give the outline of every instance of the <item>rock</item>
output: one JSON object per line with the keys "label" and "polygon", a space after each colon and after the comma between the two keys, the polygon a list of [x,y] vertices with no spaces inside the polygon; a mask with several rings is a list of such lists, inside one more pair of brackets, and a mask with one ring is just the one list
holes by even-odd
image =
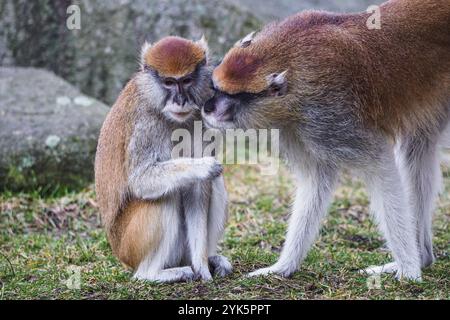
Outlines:
{"label": "rock", "polygon": [[93,178],[93,165],[98,133],[109,108],[96,100],[81,94],[79,90],[48,71],[30,68],[0,68],[0,189],[6,189],[14,191],[39,189],[44,190],[51,190],[59,186],[63,187],[76,188],[83,186]]}
{"label": "rock", "polygon": [[355,12],[364,11],[371,5],[379,5],[387,0],[348,0],[344,1],[340,0],[305,0],[301,1],[295,0],[268,0],[264,1],[252,0],[230,0],[233,2],[248,8],[254,14],[265,21],[269,21],[286,17],[286,16],[294,14],[303,10],[310,9],[323,10],[335,12]]}
{"label": "rock", "polygon": [[[79,88],[85,93],[109,104],[114,102],[123,86],[137,68],[138,54],[141,44],[146,40],[153,42],[167,35],[177,35],[198,40],[204,32],[208,39],[214,55],[220,56],[241,37],[257,28],[261,25],[260,21],[247,11],[235,4],[222,0],[80,0],[76,1],[68,0],[1,0],[0,5],[0,65],[10,65],[43,67],[51,70]],[[73,19],[77,11],[66,11],[72,3],[80,6],[80,29],[68,30],[66,19],[70,18],[69,26],[77,26]]]}

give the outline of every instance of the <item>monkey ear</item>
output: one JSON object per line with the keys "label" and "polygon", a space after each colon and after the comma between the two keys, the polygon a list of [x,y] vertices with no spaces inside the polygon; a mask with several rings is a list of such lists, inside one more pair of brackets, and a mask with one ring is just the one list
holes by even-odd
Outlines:
{"label": "monkey ear", "polygon": [[253,31],[242,39],[235,43],[234,47],[239,47],[244,48],[249,46],[253,40],[256,33],[256,31]]}
{"label": "monkey ear", "polygon": [[205,35],[202,35],[201,39],[197,41],[196,40],[196,44],[200,46],[204,51],[205,55],[208,61],[209,55],[209,48]]}
{"label": "monkey ear", "polygon": [[145,41],[142,47],[141,48],[141,57],[140,64],[141,62],[141,67],[144,68],[145,64],[145,58],[148,51],[152,46],[149,42]]}
{"label": "monkey ear", "polygon": [[286,94],[287,92],[288,85],[286,76],[288,71],[288,70],[283,71],[285,72],[280,73],[276,73],[272,74],[267,77],[268,87],[267,91],[268,95],[269,96],[273,97],[282,96]]}

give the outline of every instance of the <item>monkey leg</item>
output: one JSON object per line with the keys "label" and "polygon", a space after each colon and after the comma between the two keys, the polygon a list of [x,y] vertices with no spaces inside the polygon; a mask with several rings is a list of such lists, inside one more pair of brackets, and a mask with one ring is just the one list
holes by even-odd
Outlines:
{"label": "monkey leg", "polygon": [[222,237],[228,216],[228,200],[223,175],[211,181],[212,190],[211,191],[210,203],[208,213],[208,259],[209,265],[214,275],[222,277],[232,273],[232,265],[226,257],[217,254],[217,249],[218,243]]}
{"label": "monkey leg", "polygon": [[133,200],[123,210],[118,217],[113,233],[115,236],[111,242],[114,252],[123,263],[134,269],[138,267],[141,261],[147,256],[149,252],[154,252],[157,248],[162,238],[161,206],[157,203],[143,201]]}
{"label": "monkey leg", "polygon": [[329,203],[330,203],[338,175],[338,171],[332,166],[321,165],[320,162],[307,167],[309,169],[298,170],[297,175],[298,185],[292,214],[289,221],[289,225],[285,243],[279,259],[273,266],[257,270],[249,274],[249,276],[264,276],[270,274],[276,274],[285,277],[291,276],[298,268],[299,263],[304,259],[319,232],[321,220],[325,217]]}
{"label": "monkey leg", "polygon": [[[139,279],[160,282],[171,282],[188,281],[193,279],[194,275],[190,267],[178,267],[180,263],[182,253],[184,249],[182,241],[181,226],[181,212],[178,198],[168,200],[151,202],[147,201],[131,201],[130,203],[121,214],[121,235],[120,242],[117,248],[117,255],[121,261],[135,269],[135,273],[134,278]],[[172,266],[177,266],[177,267],[165,269]]]}
{"label": "monkey leg", "polygon": [[205,182],[200,182],[193,185],[187,190],[183,191],[182,198],[186,230],[187,243],[188,245],[187,257],[190,262],[196,278],[206,281],[213,280],[208,265],[208,254],[207,256],[208,245],[207,222],[208,218],[209,196],[211,192],[211,183],[207,181]]}
{"label": "monkey leg", "polygon": [[386,146],[384,152],[381,156],[381,160],[373,163],[373,166],[364,172],[364,176],[370,196],[371,204],[371,210],[377,220],[380,230],[385,237],[387,244],[396,262],[377,267],[372,267],[362,271],[369,274],[385,272],[390,273],[396,273],[396,278],[404,278],[412,280],[420,281],[421,277],[419,249],[417,245],[416,230],[416,221],[413,211],[408,202],[407,193],[403,184],[402,177],[398,168],[395,162],[394,154],[390,146]]}
{"label": "monkey leg", "polygon": [[432,242],[432,220],[435,203],[442,183],[442,178],[437,147],[437,139],[431,139],[424,136],[420,137],[412,137],[403,142],[400,151],[400,155],[403,160],[402,165],[409,193],[409,200],[416,220],[417,240],[419,247],[422,268],[430,265],[434,262],[434,258]]}

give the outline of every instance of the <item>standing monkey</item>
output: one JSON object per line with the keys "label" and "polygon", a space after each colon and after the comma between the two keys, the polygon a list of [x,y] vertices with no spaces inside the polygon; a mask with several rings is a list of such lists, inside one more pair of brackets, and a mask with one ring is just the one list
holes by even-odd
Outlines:
{"label": "standing monkey", "polygon": [[208,65],[208,49],[205,39],[195,42],[176,37],[167,37],[153,45],[145,44],[142,49],[141,69],[129,82],[108,115],[101,130],[95,164],[96,191],[102,218],[114,254],[124,263],[134,269],[136,278],[162,282],[188,281],[194,279],[211,280],[210,265],[216,275],[223,276],[231,272],[231,265],[225,257],[216,255],[217,244],[221,237],[227,216],[227,196],[222,175],[222,167],[214,157],[192,158],[192,153],[181,158],[171,159],[172,144],[171,137],[174,129],[183,128],[193,131],[194,121],[200,117],[199,107],[211,96],[210,81],[211,71]]}
{"label": "standing monkey", "polygon": [[365,269],[367,273],[393,272],[400,278],[421,280],[421,267],[429,266],[434,260],[432,244],[432,214],[441,179],[437,150],[439,140],[449,122],[450,102],[450,0],[391,0],[381,6],[381,30],[370,30],[365,26],[370,14],[337,14],[307,11],[267,26],[258,35],[250,34],[229,51],[222,62],[212,73],[216,94],[204,107],[203,112],[206,123],[217,128],[280,128],[280,148],[299,183],[285,243],[279,259],[273,266],[256,271],[250,275],[264,275],[273,273],[288,277],[295,272],[317,236],[321,220],[325,217],[339,173],[344,168],[353,169],[365,179],[370,195],[372,211],[392,253],[395,262],[382,266]]}

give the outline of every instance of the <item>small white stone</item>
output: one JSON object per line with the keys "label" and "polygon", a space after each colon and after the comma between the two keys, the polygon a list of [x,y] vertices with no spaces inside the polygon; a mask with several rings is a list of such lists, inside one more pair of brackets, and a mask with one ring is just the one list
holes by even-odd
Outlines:
{"label": "small white stone", "polygon": [[53,149],[54,148],[60,143],[61,139],[61,138],[55,135],[51,135],[47,137],[45,141],[46,146]]}
{"label": "small white stone", "polygon": [[85,96],[79,96],[74,99],[74,103],[81,106],[86,107],[92,105],[93,101],[93,100]]}
{"label": "small white stone", "polygon": [[57,97],[56,102],[58,105],[65,106],[70,104],[71,103],[71,99],[69,97],[65,96],[59,96],[61,97]]}

